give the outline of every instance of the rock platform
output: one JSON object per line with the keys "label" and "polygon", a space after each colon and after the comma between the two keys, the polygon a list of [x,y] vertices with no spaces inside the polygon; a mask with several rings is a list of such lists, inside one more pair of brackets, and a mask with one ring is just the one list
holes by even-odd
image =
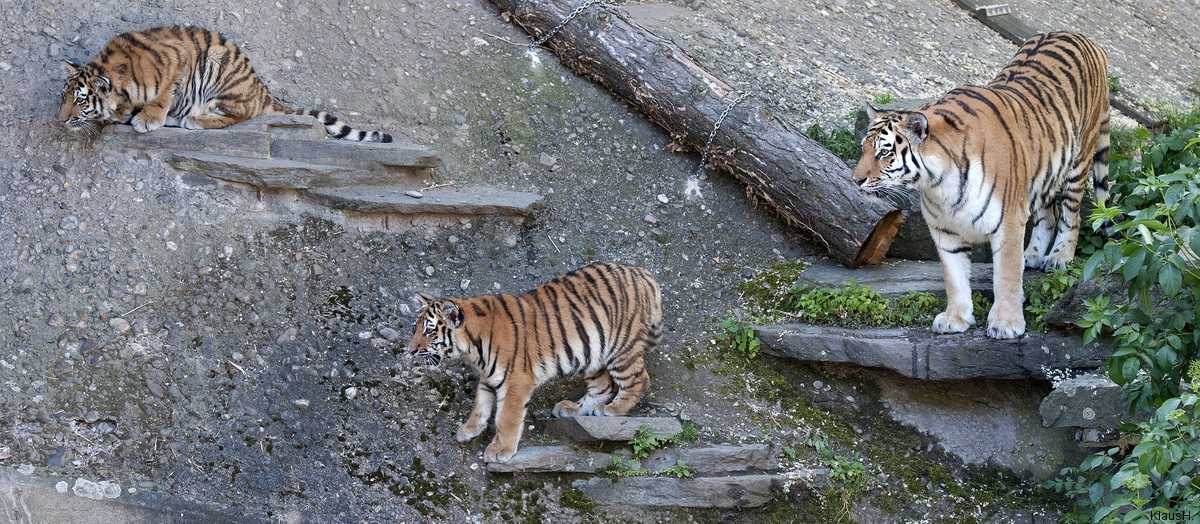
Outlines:
{"label": "rock platform", "polygon": [[128,125],[108,125],[97,138],[98,143],[110,146],[162,152],[166,162],[176,169],[238,184],[244,184],[267,190],[296,190],[307,202],[347,212],[392,215],[415,215],[420,214],[469,215],[494,214],[522,218],[542,205],[542,196],[535,193],[511,191],[477,185],[445,184],[425,185],[430,173],[443,165],[437,152],[422,145],[403,143],[361,143],[326,138],[325,128],[309,115],[264,115],[251,120],[216,130],[190,130],[166,127],[147,133],[137,133]]}
{"label": "rock platform", "polygon": [[[521,447],[508,463],[488,463],[488,473],[538,474],[542,473],[581,474],[572,484],[600,505],[625,505],[661,507],[718,508],[750,508],[763,506],[771,502],[776,494],[788,490],[805,490],[828,484],[828,470],[824,468],[781,470],[778,449],[766,443],[737,444],[673,445],[652,451],[644,458],[636,461],[628,448],[611,449],[613,443],[624,443],[633,439],[637,429],[649,426],[655,435],[669,436],[680,432],[681,425],[678,419],[667,417],[598,417],[587,416],[538,421],[538,429],[568,440],[570,444]],[[643,470],[639,475],[618,475],[614,457],[628,466],[628,470]],[[667,476],[681,461],[693,474],[689,477]]]}

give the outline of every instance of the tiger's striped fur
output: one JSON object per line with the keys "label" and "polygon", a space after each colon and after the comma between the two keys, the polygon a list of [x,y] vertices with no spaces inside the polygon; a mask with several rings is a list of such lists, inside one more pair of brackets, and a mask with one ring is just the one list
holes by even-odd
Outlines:
{"label": "tiger's striped fur", "polygon": [[148,132],[165,125],[194,129],[217,129],[250,119],[261,114],[303,114],[313,116],[325,126],[328,133],[336,138],[355,141],[390,142],[392,137],[388,133],[356,130],[326,112],[294,108],[282,103],[270,95],[248,59],[234,44],[215,32],[190,26],[171,26],[123,33],[107,43],[101,52],[88,64],[78,65],[63,61],[67,76],[58,118],[70,128],[95,135],[108,123],[131,123],[137,132]]}
{"label": "tiger's striped fur", "polygon": [[[852,177],[865,192],[884,194],[915,186],[921,193],[921,209],[941,258],[949,305],[932,323],[935,333],[962,332],[974,323],[969,279],[971,243],[990,242],[995,266],[993,286],[995,301],[989,314],[987,334],[994,338],[1014,338],[1024,334],[1022,268],[1064,268],[1074,257],[1089,164],[1096,201],[1104,202],[1108,196],[1109,112],[1106,52],[1086,37],[1074,33],[1057,32],[1034,36],[1025,42],[1008,65],[986,87],[960,86],[933,102],[912,111],[877,113],[868,106],[872,123],[863,140],[863,155]],[[1030,214],[1033,218],[1033,232],[1022,258],[1022,244]]]}
{"label": "tiger's striped fur", "polygon": [[566,274],[536,288],[517,295],[506,294],[436,300],[418,294],[421,303],[408,351],[439,364],[442,357],[463,359],[480,373],[473,410],[455,434],[458,442],[468,442],[483,432],[495,406],[496,435],[483,454],[487,462],[508,462],[517,449],[529,400],[535,387],[557,377],[583,375],[587,382],[587,394],[577,402],[562,400],[552,410],[556,417],[587,415],[623,415],[635,407],[649,384],[643,353],[657,346],[662,336],[663,318],[660,287],[651,273],[644,268],[607,262],[592,264]]}

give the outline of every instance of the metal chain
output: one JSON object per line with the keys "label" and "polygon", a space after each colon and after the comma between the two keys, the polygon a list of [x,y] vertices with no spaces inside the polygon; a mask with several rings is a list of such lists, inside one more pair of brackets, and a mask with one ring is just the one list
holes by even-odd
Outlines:
{"label": "metal chain", "polygon": [[528,51],[532,52],[534,48],[541,45],[554,35],[558,31],[576,17],[591,6],[604,1],[605,0],[588,0],[579,6],[556,26],[543,36],[535,41],[530,43]]}
{"label": "metal chain", "polygon": [[738,104],[749,96],[749,91],[742,94],[721,112],[712,130],[709,135],[706,143],[702,151],[702,156],[699,165],[696,170],[688,179],[693,179],[697,178],[707,162],[710,147],[714,140],[716,134],[720,128],[724,119],[728,116],[729,112]]}

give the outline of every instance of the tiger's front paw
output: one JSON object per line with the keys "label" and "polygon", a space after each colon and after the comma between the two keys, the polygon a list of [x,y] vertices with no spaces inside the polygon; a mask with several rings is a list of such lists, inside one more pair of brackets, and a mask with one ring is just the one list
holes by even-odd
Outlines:
{"label": "tiger's front paw", "polygon": [[147,118],[144,112],[133,117],[131,122],[136,132],[141,133],[145,133],[159,128],[163,126],[165,120],[152,120]]}
{"label": "tiger's front paw", "polygon": [[949,311],[944,311],[936,316],[932,325],[932,332],[941,334],[958,333],[966,331],[974,322],[973,314],[969,313],[965,315],[957,314],[953,314]]}
{"label": "tiger's front paw", "polygon": [[999,339],[1012,339],[1020,337],[1024,334],[1026,327],[1025,321],[1023,315],[1016,318],[1005,318],[999,315],[991,314],[989,320],[987,334],[990,338]]}
{"label": "tiger's front paw", "polygon": [[567,400],[563,400],[556,404],[552,411],[553,416],[557,418],[570,417],[579,416],[580,404]]}
{"label": "tiger's front paw", "polygon": [[501,443],[497,437],[485,450],[484,455],[485,462],[508,463],[516,452],[516,445],[508,446]]}
{"label": "tiger's front paw", "polygon": [[483,429],[480,424],[469,422],[460,425],[456,432],[455,438],[460,443],[465,443],[472,440],[481,434]]}
{"label": "tiger's front paw", "polygon": [[1052,269],[1065,270],[1070,260],[1062,260],[1062,257],[1053,256],[1041,257],[1031,257],[1027,255],[1025,258],[1025,267],[1045,271]]}

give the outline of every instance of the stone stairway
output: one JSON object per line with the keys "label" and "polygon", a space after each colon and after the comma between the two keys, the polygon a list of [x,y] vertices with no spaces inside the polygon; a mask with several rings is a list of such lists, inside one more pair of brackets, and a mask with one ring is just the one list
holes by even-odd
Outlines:
{"label": "stone stairway", "polygon": [[365,213],[396,214],[440,214],[463,215],[496,214],[517,217],[527,215],[541,204],[543,196],[533,193],[510,191],[482,186],[447,184],[424,187],[428,174],[442,164],[437,152],[422,145],[399,143],[359,143],[326,138],[325,128],[312,117],[305,115],[266,115],[219,130],[189,130],[165,127],[145,134],[136,133],[131,126],[109,125],[97,139],[98,143],[133,149],[162,151],[166,162],[177,169],[231,182],[272,190],[298,190],[307,201],[335,209]]}
{"label": "stone stairway", "polygon": [[[537,421],[537,429],[572,444],[521,447],[509,463],[489,463],[488,473],[510,473],[533,474],[541,473],[578,474],[572,485],[601,505],[628,505],[658,507],[725,508],[751,508],[764,506],[772,501],[777,493],[823,487],[828,484],[828,470],[823,468],[782,470],[778,460],[779,450],[764,443],[671,446],[653,451],[644,459],[634,460],[630,448],[619,448],[610,453],[591,449],[611,449],[613,443],[624,443],[634,439],[638,429],[648,425],[655,434],[666,436],[677,434],[682,428],[678,419],[666,417],[595,417],[588,416]],[[614,455],[635,470],[646,470],[646,475],[620,476],[615,473]],[[685,479],[666,475],[666,470],[677,465],[681,461],[694,473]]]}

